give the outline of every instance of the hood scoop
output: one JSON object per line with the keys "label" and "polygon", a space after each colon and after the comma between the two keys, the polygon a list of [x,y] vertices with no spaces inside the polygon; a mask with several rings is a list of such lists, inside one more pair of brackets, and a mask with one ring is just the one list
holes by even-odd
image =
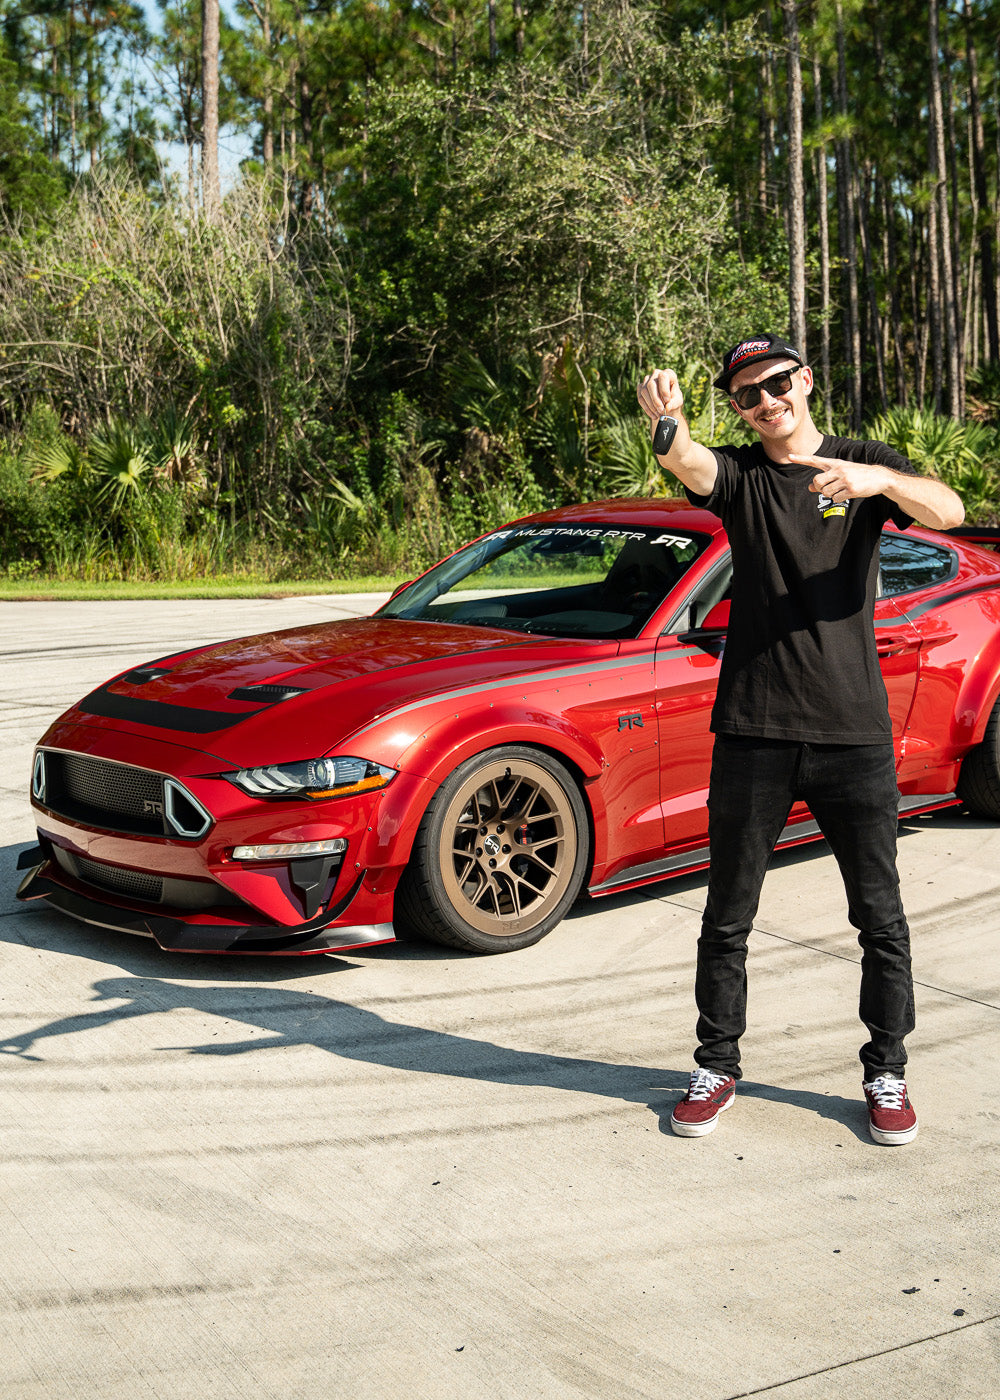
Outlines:
{"label": "hood scoop", "polygon": [[227,698],[232,700],[260,704],[273,704],[306,693],[306,688],[271,684],[260,684],[239,687],[229,692]]}
{"label": "hood scoop", "polygon": [[170,673],[170,668],[148,667],[141,667],[130,671],[119,678],[122,682],[137,685],[142,685]]}

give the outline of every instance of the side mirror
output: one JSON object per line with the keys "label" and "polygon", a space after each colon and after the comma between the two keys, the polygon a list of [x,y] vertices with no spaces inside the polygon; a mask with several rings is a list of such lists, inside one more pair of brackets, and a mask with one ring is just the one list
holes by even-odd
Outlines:
{"label": "side mirror", "polygon": [[714,605],[709,611],[703,620],[698,630],[723,632],[727,630],[730,618],[731,599],[723,599]]}
{"label": "side mirror", "polygon": [[411,584],[414,580],[405,580],[396,586],[390,595],[389,602],[398,595]]}

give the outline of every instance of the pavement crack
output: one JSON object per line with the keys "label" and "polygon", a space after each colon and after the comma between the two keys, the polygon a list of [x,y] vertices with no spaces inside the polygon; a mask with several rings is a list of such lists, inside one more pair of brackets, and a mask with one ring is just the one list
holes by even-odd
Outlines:
{"label": "pavement crack", "polygon": [[[849,962],[860,967],[860,957],[825,948],[780,934],[754,925],[753,932],[807,951],[812,951],[831,958]],[[1000,1006],[996,1003],[916,978],[913,984],[927,990],[933,990],[939,994],[994,1010],[1000,1010]]]}
{"label": "pavement crack", "polygon": [[748,1400],[753,1397],[775,1393],[785,1387],[894,1354],[931,1342],[947,1338],[962,1332],[999,1321],[1000,1313],[984,1317],[890,1347],[794,1376],[756,1389],[734,1393],[723,1400]]}

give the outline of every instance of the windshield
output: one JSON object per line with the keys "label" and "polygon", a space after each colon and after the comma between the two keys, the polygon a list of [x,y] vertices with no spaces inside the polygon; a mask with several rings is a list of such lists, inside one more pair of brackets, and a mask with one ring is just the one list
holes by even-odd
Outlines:
{"label": "windshield", "polygon": [[379,610],[383,616],[504,628],[531,633],[600,639],[636,637],[663,598],[679,581],[708,544],[708,536],[624,526],[571,524],[518,526],[499,531],[467,547],[404,590]]}

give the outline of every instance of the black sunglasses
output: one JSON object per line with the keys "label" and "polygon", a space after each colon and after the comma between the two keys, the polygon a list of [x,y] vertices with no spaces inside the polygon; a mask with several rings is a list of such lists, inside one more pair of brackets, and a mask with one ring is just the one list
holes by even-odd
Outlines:
{"label": "black sunglasses", "polygon": [[748,410],[760,405],[763,390],[773,397],[785,394],[791,389],[791,376],[803,367],[797,366],[789,370],[783,370],[755,384],[746,386],[730,395],[741,410]]}

